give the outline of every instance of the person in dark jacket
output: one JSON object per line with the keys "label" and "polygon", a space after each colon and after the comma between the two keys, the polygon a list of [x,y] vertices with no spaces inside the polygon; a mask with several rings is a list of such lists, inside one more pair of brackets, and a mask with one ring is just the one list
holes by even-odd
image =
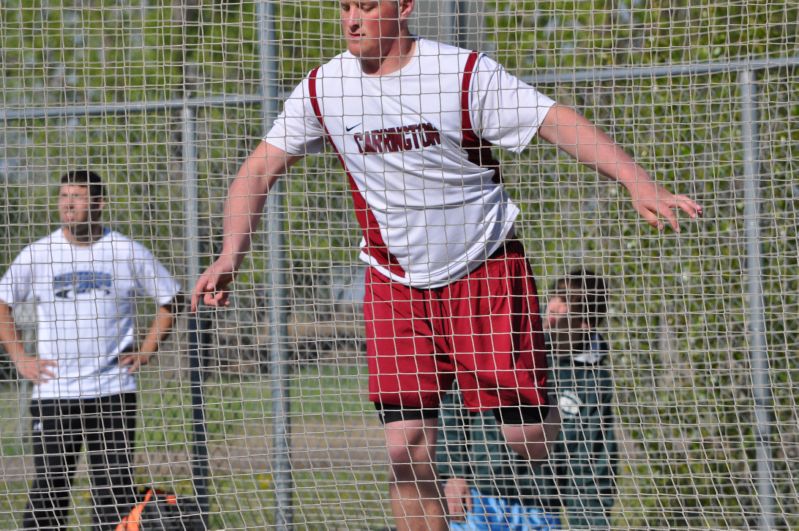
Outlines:
{"label": "person in dark jacket", "polygon": [[453,530],[545,530],[565,527],[571,529],[609,529],[611,512],[615,497],[615,475],[617,456],[617,445],[614,433],[612,378],[606,363],[608,345],[597,330],[607,313],[607,291],[605,281],[590,271],[578,268],[556,282],[546,310],[545,322],[552,356],[553,401],[557,401],[563,421],[562,431],[547,462],[534,466],[511,451],[503,441],[495,418],[489,414],[470,413],[462,407],[460,393],[454,390],[445,397],[442,406],[437,456],[439,473],[444,480],[444,492]]}

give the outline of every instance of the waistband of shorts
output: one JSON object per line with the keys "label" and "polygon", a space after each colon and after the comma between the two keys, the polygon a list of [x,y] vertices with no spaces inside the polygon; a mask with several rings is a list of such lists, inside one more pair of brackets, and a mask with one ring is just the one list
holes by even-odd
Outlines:
{"label": "waistband of shorts", "polygon": [[[509,253],[514,253],[525,258],[525,251],[523,243],[514,237],[512,238],[507,238],[500,244],[498,248],[494,251],[486,258],[473,270],[443,286],[431,287],[405,286],[411,289],[420,291],[433,292],[443,290],[453,283],[468,276],[485,265],[488,261],[498,259],[503,257]],[[373,265],[367,266],[373,275],[377,275],[383,282],[400,284],[400,283],[381,272],[378,268]]]}

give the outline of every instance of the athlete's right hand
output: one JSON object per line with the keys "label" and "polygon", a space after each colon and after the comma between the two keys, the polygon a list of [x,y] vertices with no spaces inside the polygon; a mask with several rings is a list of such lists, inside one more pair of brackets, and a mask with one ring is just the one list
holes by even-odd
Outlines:
{"label": "athlete's right hand", "polygon": [[206,305],[215,307],[228,306],[229,302],[228,298],[229,294],[227,287],[233,281],[235,274],[236,266],[234,262],[231,258],[223,256],[216,260],[200,277],[194,287],[191,298],[191,312],[196,312],[201,301]]}
{"label": "athlete's right hand", "polygon": [[468,482],[463,478],[455,477],[448,480],[444,487],[444,496],[446,500],[448,514],[451,519],[456,520],[461,520],[465,519],[467,513],[471,512],[472,508],[472,499]]}
{"label": "athlete's right hand", "polygon": [[22,355],[17,357],[14,361],[19,376],[28,380],[36,384],[42,383],[55,377],[55,373],[52,368],[56,367],[57,362],[53,360],[44,360],[34,356],[26,355]]}

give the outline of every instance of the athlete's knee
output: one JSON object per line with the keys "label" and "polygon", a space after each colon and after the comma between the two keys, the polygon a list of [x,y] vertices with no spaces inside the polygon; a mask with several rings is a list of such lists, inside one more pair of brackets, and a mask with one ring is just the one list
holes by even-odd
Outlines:
{"label": "athlete's knee", "polygon": [[433,457],[434,451],[426,445],[395,445],[388,448],[388,457],[393,477],[400,481],[404,481],[418,479],[429,479],[434,477]]}
{"label": "athlete's knee", "polygon": [[435,443],[435,436],[424,422],[406,422],[391,423],[386,425],[386,437],[388,458],[391,469],[393,480],[402,482],[431,479],[435,477],[433,462]]}

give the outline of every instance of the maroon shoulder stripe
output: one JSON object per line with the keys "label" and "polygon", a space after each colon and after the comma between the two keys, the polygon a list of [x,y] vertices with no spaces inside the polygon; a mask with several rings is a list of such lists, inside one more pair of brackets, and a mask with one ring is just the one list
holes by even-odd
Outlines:
{"label": "maroon shoulder stripe", "polygon": [[472,146],[479,145],[479,139],[473,130],[473,126],[471,120],[469,104],[470,102],[470,92],[471,82],[475,66],[479,57],[479,53],[473,50],[469,55],[466,62],[462,79],[461,96],[461,115],[463,143],[464,146]]}
{"label": "maroon shoulder stripe", "polygon": [[500,165],[493,155],[490,142],[485,141],[477,135],[474,131],[470,113],[470,94],[472,78],[480,53],[472,50],[467,58],[462,79],[461,96],[462,146],[466,152],[469,161],[476,165],[494,170],[493,182],[501,183]]}
{"label": "maroon shoulder stripe", "polygon": [[329,137],[327,130],[325,126],[318,100],[316,86],[317,75],[320,67],[316,67],[309,73],[309,88],[311,103],[316,117],[325,131],[326,135]]}

